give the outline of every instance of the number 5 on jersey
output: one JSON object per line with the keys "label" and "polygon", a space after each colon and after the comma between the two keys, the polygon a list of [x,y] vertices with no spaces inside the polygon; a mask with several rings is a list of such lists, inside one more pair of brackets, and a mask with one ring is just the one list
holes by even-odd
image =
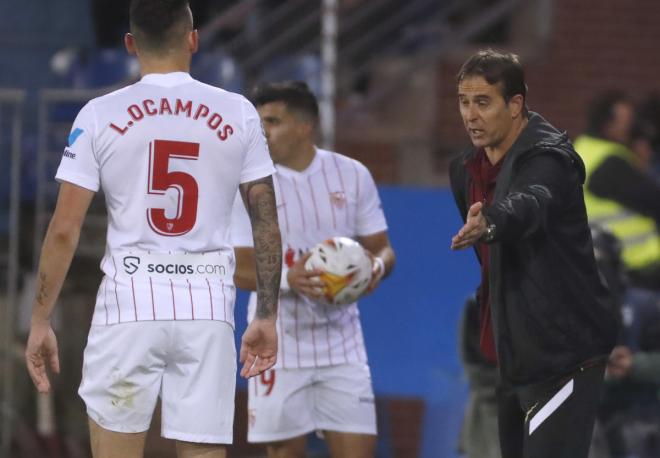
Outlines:
{"label": "number 5 on jersey", "polygon": [[147,208],[147,219],[152,231],[164,236],[178,236],[188,233],[194,226],[196,221],[198,202],[198,186],[194,177],[187,173],[179,171],[169,172],[169,159],[197,160],[199,156],[199,143],[162,140],[154,140],[150,145],[148,194],[165,196],[167,190],[172,189],[177,193],[176,215],[172,218],[167,218],[164,208]]}

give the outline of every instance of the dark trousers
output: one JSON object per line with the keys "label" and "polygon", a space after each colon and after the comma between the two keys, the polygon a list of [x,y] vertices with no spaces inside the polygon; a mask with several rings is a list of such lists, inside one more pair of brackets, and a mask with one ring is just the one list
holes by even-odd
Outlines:
{"label": "dark trousers", "polygon": [[503,388],[498,389],[498,414],[500,441],[503,458],[587,458],[604,377],[605,362],[586,368],[581,368],[574,373],[560,379],[532,386]]}

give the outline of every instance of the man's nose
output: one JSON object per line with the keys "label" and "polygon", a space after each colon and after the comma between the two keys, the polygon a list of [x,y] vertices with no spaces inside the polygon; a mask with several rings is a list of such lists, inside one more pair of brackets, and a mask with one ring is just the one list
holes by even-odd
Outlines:
{"label": "man's nose", "polygon": [[466,109],[466,118],[469,120],[473,120],[477,118],[477,112],[476,108],[474,104],[469,104],[467,108]]}

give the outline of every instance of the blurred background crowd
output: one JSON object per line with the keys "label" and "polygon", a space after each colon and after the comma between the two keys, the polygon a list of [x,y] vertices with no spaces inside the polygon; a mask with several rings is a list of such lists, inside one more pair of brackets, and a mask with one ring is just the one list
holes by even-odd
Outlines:
{"label": "blurred background crowd", "polygon": [[[647,458],[660,456],[660,154],[660,27],[660,3],[653,0],[366,0],[191,0],[200,35],[200,52],[193,58],[192,75],[203,82],[247,94],[257,81],[303,80],[332,108],[324,114],[322,143],[365,163],[380,186],[393,244],[399,254],[398,269],[378,293],[362,302],[361,311],[377,399],[379,430],[378,457],[497,457],[494,397],[495,371],[479,356],[475,306],[470,296],[479,281],[472,253],[449,254],[450,236],[461,224],[448,189],[447,162],[468,143],[457,111],[455,75],[464,59],[478,48],[489,47],[519,53],[527,72],[529,107],[569,133],[587,166],[586,200],[601,272],[620,305],[621,328],[619,345],[612,354],[592,454],[594,458]],[[123,36],[128,28],[128,0],[32,0],[24,2],[0,1],[0,259],[0,424],[0,457],[87,457],[89,450],[84,406],[76,394],[82,363],[82,351],[100,275],[98,264],[104,250],[105,224],[102,196],[98,197],[89,215],[56,318],[60,337],[62,369],[52,397],[37,397],[21,363],[34,279],[35,260],[57,191],[53,176],[77,111],[91,98],[138,79],[136,61],[123,49]],[[263,450],[245,444],[245,385],[239,384],[235,442],[229,456],[261,456]],[[147,456],[174,457],[171,445],[157,438],[157,424],[147,446]],[[310,455],[326,456],[321,442],[310,444]],[[336,35],[322,35],[323,25],[336,23]],[[323,60],[323,47],[328,45],[336,60]],[[236,306],[237,323],[244,322],[244,307]]]}

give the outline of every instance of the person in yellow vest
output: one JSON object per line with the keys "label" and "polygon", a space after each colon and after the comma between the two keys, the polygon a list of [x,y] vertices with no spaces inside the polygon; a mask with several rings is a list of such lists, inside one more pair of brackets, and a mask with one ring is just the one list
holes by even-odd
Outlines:
{"label": "person in yellow vest", "polygon": [[657,224],[660,220],[660,184],[645,171],[639,157],[627,146],[635,116],[633,104],[622,91],[610,91],[597,97],[590,106],[587,132],[575,140],[574,147],[584,162],[586,169],[584,192],[587,214],[590,224],[600,224],[606,227],[622,242],[622,259],[633,285],[656,290],[660,290],[660,238]]}

